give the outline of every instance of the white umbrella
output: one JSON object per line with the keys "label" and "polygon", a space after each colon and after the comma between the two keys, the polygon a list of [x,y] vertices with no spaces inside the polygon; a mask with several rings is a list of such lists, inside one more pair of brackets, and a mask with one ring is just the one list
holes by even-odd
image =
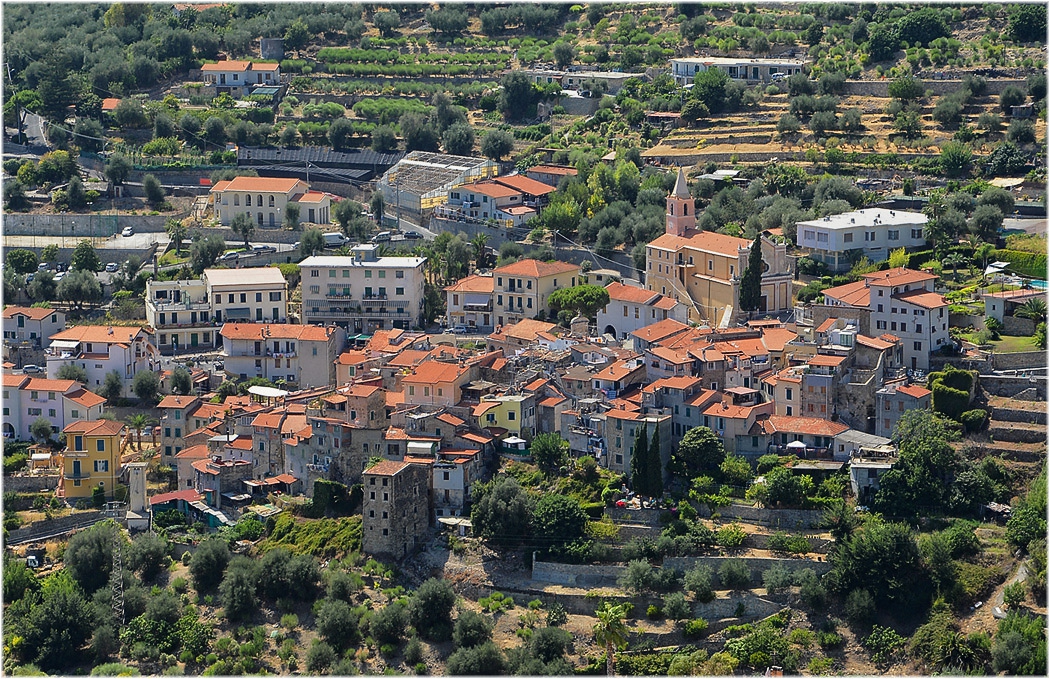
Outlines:
{"label": "white umbrella", "polygon": [[808,446],[802,441],[796,440],[788,443],[786,447],[790,449],[804,449]]}

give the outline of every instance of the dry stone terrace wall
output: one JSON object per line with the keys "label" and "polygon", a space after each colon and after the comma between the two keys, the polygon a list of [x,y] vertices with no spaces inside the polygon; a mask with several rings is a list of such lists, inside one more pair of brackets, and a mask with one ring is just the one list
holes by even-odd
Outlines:
{"label": "dry stone terrace wall", "polygon": [[58,475],[50,476],[3,476],[3,492],[17,492],[24,493],[39,492],[47,490],[53,490],[57,488],[59,477]]}

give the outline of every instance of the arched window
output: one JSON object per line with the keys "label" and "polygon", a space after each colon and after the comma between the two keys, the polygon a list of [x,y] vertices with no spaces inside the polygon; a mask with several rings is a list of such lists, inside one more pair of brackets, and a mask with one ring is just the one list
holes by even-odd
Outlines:
{"label": "arched window", "polygon": [[275,198],[272,194],[269,197],[269,207],[274,207],[275,205]]}
{"label": "arched window", "polygon": [[688,216],[688,206],[689,205],[685,204],[683,206],[683,214],[684,216]]}
{"label": "arched window", "polygon": [[250,207],[252,204],[252,198],[250,194],[246,194],[246,201],[245,205]]}

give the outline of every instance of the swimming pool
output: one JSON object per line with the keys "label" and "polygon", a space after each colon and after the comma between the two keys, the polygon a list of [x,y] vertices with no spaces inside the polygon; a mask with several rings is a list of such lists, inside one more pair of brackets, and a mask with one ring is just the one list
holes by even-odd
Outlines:
{"label": "swimming pool", "polygon": [[1034,288],[1043,290],[1047,289],[1047,281],[1037,279],[1033,279],[1027,282]]}

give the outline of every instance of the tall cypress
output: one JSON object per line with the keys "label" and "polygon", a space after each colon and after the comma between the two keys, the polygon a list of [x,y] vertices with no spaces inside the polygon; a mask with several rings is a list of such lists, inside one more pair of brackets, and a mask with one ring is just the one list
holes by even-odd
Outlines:
{"label": "tall cypress", "polygon": [[654,497],[660,497],[663,493],[663,468],[660,449],[660,439],[659,422],[654,426],[654,432],[648,450],[649,459],[648,470],[650,475],[649,486],[650,494]]}
{"label": "tall cypress", "polygon": [[748,259],[748,264],[742,275],[740,286],[739,304],[741,309],[750,312],[759,309],[761,298],[762,257],[761,250],[761,232],[756,236],[751,248]]}
{"label": "tall cypress", "polygon": [[637,494],[649,496],[650,473],[649,466],[648,438],[647,425],[643,424],[641,430],[637,436],[632,450],[631,469],[631,480],[633,489]]}

